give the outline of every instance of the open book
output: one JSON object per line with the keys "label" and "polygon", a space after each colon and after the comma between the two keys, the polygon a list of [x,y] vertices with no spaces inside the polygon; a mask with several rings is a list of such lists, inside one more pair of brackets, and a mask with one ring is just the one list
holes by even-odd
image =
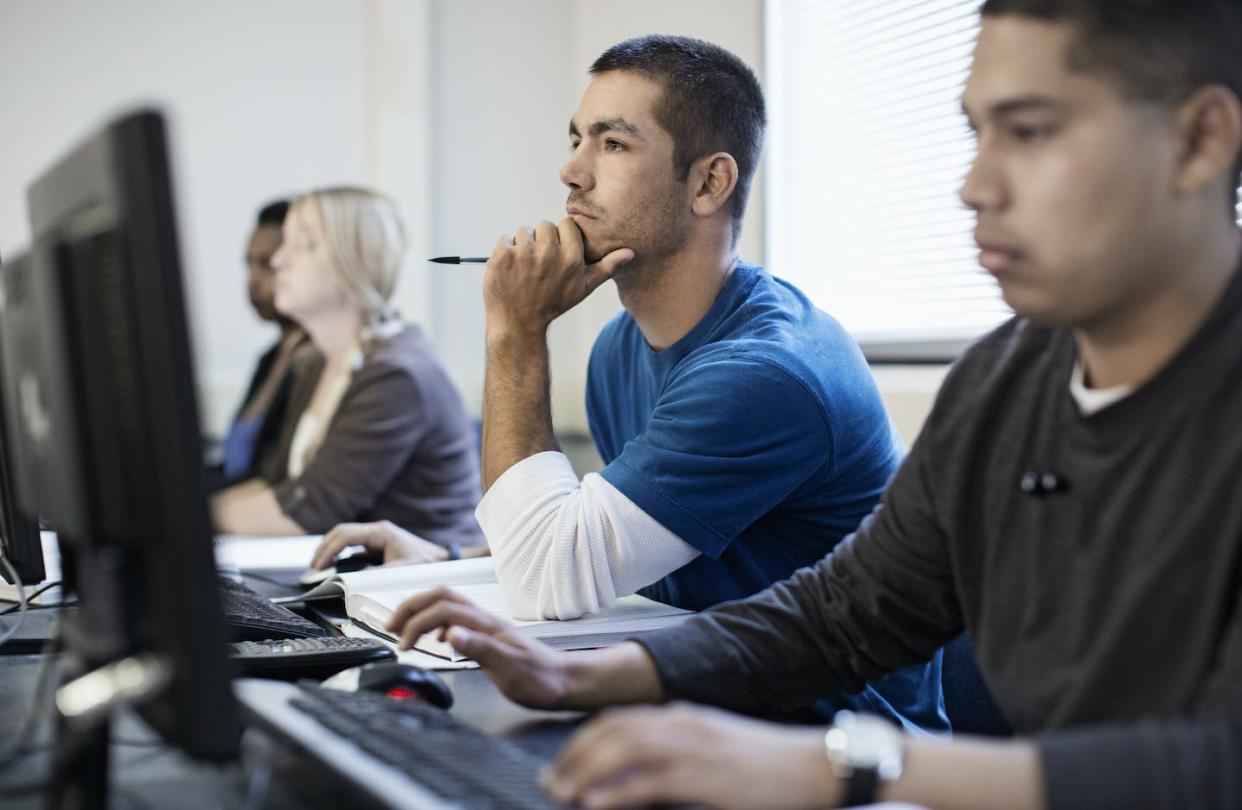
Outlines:
{"label": "open book", "polygon": [[[491,557],[475,559],[407,566],[388,566],[340,575],[329,585],[343,595],[346,613],[352,619],[381,635],[391,637],[383,627],[397,607],[409,597],[440,585],[448,586],[481,608],[512,624],[518,632],[559,649],[579,649],[610,646],[647,631],[668,626],[692,615],[690,611],[670,606],[636,595],[623,597],[612,607],[595,614],[568,621],[516,621],[507,610]],[[459,661],[465,658],[432,634],[423,636],[414,646],[421,651],[452,661]]]}

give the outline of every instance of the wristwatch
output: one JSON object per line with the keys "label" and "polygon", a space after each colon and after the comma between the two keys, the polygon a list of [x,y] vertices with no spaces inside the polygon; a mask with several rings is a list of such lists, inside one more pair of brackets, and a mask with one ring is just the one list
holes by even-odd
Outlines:
{"label": "wristwatch", "polygon": [[835,775],[846,782],[846,793],[842,806],[848,807],[874,803],[880,781],[893,781],[901,775],[903,763],[903,751],[902,734],[896,727],[880,717],[843,710],[834,715],[834,723],[825,736],[826,756]]}

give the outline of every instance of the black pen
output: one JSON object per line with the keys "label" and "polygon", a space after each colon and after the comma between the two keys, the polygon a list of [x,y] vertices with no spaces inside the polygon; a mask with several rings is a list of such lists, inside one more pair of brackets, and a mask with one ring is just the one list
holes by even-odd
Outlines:
{"label": "black pen", "polygon": [[429,261],[434,263],[447,264],[487,263],[488,257],[471,257],[449,256],[438,257],[430,258]]}

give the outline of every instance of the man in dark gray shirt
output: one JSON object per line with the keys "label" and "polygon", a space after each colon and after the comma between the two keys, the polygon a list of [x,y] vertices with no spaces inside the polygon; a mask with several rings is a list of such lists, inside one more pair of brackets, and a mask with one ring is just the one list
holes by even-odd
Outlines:
{"label": "man in dark gray shirt", "polygon": [[1242,304],[1242,244],[1234,214],[1242,140],[1242,4],[1227,0],[988,0],[962,106],[977,137],[977,153],[960,194],[976,214],[980,264],[995,276],[1016,317],[968,351],[947,378],[921,436],[873,515],[825,560],[750,599],[721,605],[675,628],[608,650],[562,654],[531,644],[451,594],[434,594],[393,619],[407,642],[426,630],[447,626],[454,646],[477,659],[507,695],[529,706],[575,708],[684,699],[757,715],[779,715],[831,687],[847,689],[925,657],[964,628],[971,634],[984,678],[1021,737],[1007,743],[904,738],[857,717],[840,718],[828,735],[686,705],[609,712],[587,725],[564,750],[546,780],[553,795],[595,808],[680,800],[729,807],[820,806],[879,797],[947,808],[1134,807],[1242,808]]}

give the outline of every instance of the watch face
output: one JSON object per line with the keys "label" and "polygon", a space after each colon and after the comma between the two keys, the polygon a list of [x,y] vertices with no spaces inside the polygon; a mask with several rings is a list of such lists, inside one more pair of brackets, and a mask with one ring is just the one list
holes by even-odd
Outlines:
{"label": "watch face", "polygon": [[841,711],[825,738],[828,755],[834,765],[848,772],[860,770],[874,770],[883,778],[890,779],[900,774],[902,755],[901,732],[882,718]]}
{"label": "watch face", "polygon": [[859,722],[849,733],[849,749],[850,759],[856,768],[876,768],[893,754],[895,729],[883,721],[875,721],[879,724]]}

